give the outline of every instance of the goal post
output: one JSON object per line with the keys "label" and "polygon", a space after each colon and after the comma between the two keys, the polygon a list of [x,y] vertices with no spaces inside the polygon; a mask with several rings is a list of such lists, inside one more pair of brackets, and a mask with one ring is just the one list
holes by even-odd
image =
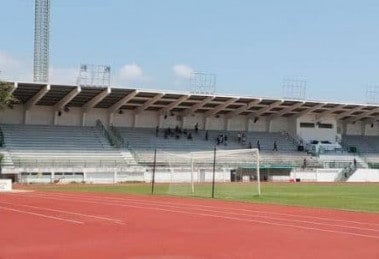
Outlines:
{"label": "goal post", "polygon": [[235,182],[253,183],[256,187],[255,191],[245,186],[247,192],[261,194],[259,162],[260,157],[258,149],[236,149],[232,150],[220,149],[213,149],[215,150],[191,152],[170,152],[157,149],[156,159],[155,182],[167,183],[167,193],[177,195],[209,196],[213,197],[215,184],[217,183],[218,194],[229,191],[231,195],[238,195],[238,192],[243,189],[243,186],[232,186]]}

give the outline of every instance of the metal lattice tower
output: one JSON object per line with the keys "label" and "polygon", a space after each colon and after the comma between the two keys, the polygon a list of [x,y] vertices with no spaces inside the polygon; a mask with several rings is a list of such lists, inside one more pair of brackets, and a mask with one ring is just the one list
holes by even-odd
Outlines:
{"label": "metal lattice tower", "polygon": [[305,100],[306,96],[306,93],[307,81],[303,79],[285,79],[284,78],[282,87],[283,93],[283,97],[289,99],[301,100]]}
{"label": "metal lattice tower", "polygon": [[205,94],[214,95],[216,90],[216,74],[207,73],[199,72],[195,72],[191,74],[190,81],[190,92],[196,94]]}
{"label": "metal lattice tower", "polygon": [[33,78],[34,82],[48,82],[49,64],[49,33],[50,11],[50,0],[35,0],[35,24],[34,47],[34,63]]}

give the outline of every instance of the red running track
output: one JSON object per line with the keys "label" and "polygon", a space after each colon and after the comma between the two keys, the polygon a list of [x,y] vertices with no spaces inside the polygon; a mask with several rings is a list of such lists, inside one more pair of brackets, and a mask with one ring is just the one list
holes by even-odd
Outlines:
{"label": "red running track", "polygon": [[64,193],[56,192],[32,192],[22,193],[0,194],[0,259],[13,258],[292,258],[331,258],[335,259],[360,258],[379,258],[379,215],[375,214],[361,213],[282,206],[252,204],[199,199],[186,199],[167,197],[147,196]]}

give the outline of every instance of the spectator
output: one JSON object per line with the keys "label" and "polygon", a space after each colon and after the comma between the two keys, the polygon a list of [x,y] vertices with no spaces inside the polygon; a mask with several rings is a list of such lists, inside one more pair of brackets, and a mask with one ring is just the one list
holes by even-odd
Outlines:
{"label": "spectator", "polygon": [[304,158],[303,163],[303,168],[304,170],[307,166],[307,162],[306,158]]}
{"label": "spectator", "polygon": [[224,135],[224,142],[227,142],[228,140],[228,136],[226,135]]}
{"label": "spectator", "polygon": [[258,139],[257,144],[257,148],[260,152],[261,149],[260,145],[260,141]]}
{"label": "spectator", "polygon": [[157,137],[158,137],[159,131],[159,126],[157,124],[156,128],[156,132],[155,130],[156,136]]}
{"label": "spectator", "polygon": [[246,137],[245,133],[242,133],[242,144],[245,145],[246,143]]}
{"label": "spectator", "polygon": [[187,138],[188,140],[192,140],[193,139],[192,134],[193,133],[189,132]]}
{"label": "spectator", "polygon": [[195,126],[195,132],[197,135],[198,131],[198,123],[196,123]]}
{"label": "spectator", "polygon": [[275,139],[274,144],[273,151],[278,151],[277,143]]}
{"label": "spectator", "polygon": [[353,162],[354,168],[357,168],[357,161],[355,157],[354,158]]}
{"label": "spectator", "polygon": [[207,142],[209,137],[208,134],[208,130],[206,130],[205,135],[205,139]]}
{"label": "spectator", "polygon": [[179,126],[176,126],[175,129],[175,133],[179,133]]}
{"label": "spectator", "polygon": [[249,149],[252,149],[252,144],[253,143],[249,142]]}
{"label": "spectator", "polygon": [[240,131],[237,135],[238,143],[241,143],[241,134]]}

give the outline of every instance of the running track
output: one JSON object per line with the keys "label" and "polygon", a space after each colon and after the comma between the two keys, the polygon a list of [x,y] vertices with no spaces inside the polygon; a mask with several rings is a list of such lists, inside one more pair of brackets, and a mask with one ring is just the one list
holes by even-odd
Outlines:
{"label": "running track", "polygon": [[300,208],[296,207],[252,204],[199,199],[185,199],[166,197],[54,192],[0,193],[0,259],[15,258],[292,258],[331,258],[335,259],[360,258],[379,258],[379,214],[374,214]]}

